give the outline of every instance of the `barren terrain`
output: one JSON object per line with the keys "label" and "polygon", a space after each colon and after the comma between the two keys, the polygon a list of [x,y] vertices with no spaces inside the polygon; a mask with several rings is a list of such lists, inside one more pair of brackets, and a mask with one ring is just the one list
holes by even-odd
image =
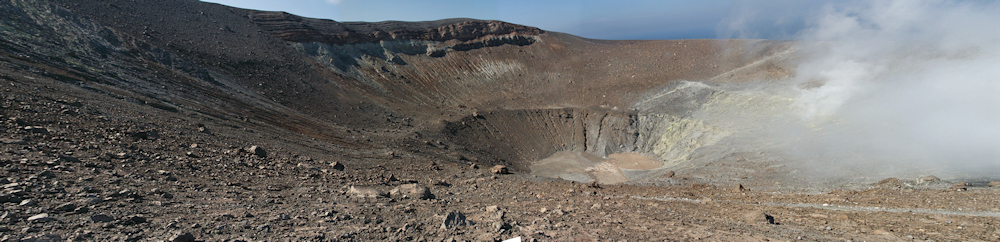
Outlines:
{"label": "barren terrain", "polygon": [[795,42],[760,40],[695,40],[617,41],[595,40],[497,21],[455,19],[427,22],[342,23],[186,0],[150,1],[0,0],[0,241],[498,241],[519,237],[524,241],[901,241],[1000,241],[1000,192],[991,178],[935,177],[932,171],[905,177],[804,168],[798,160],[781,152],[779,142],[760,138],[776,126],[761,125],[787,119],[788,98],[776,86],[793,74],[790,67],[797,59]]}

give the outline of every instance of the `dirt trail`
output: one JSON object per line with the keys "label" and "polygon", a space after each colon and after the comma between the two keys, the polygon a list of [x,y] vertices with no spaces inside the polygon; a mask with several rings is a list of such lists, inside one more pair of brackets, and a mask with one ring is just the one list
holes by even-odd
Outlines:
{"label": "dirt trail", "polygon": [[[874,207],[852,206],[821,204],[799,203],[775,203],[771,202],[755,203],[749,203],[741,202],[712,200],[712,202],[737,205],[760,206],[769,206],[789,208],[806,208],[837,211],[860,212],[884,212],[897,213],[920,214],[947,215],[963,216],[982,217],[1000,217],[1000,212],[980,211],[968,211],[960,208],[952,210],[940,209],[908,208]],[[683,198],[667,197],[652,197],[630,196],[628,198],[644,200],[671,201],[677,201],[695,203],[704,203],[704,200]]]}

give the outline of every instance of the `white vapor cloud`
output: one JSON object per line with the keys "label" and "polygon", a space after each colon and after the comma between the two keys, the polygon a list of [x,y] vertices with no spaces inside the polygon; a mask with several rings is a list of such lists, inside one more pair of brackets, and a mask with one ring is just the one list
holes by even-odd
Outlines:
{"label": "white vapor cloud", "polygon": [[[997,176],[1000,172],[1000,30],[1000,3],[993,1],[887,0],[883,1],[847,1],[833,2],[805,11],[819,13],[805,19],[806,26],[793,37],[798,40],[804,59],[797,67],[792,82],[800,94],[793,105],[806,129],[789,129],[789,151],[802,162],[817,171],[863,175],[903,177],[930,174],[944,178]],[[731,26],[742,26],[754,20],[739,19]]]}
{"label": "white vapor cloud", "polygon": [[324,0],[327,2],[331,4],[338,5],[341,3],[342,3],[343,0]]}

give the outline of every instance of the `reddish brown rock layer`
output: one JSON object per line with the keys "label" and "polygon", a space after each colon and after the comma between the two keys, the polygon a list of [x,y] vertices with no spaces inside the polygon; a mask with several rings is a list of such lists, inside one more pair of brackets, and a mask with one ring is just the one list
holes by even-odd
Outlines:
{"label": "reddish brown rock layer", "polygon": [[545,32],[537,28],[497,21],[465,19],[451,19],[421,22],[409,22],[389,21],[373,23],[361,22],[338,22],[330,20],[321,20],[304,18],[283,12],[267,12],[259,11],[252,14],[252,21],[266,31],[286,41],[295,42],[317,42],[340,45],[346,44],[371,43],[390,40],[403,40],[444,41],[454,40],[467,41],[482,38],[487,36],[506,35],[537,35]]}

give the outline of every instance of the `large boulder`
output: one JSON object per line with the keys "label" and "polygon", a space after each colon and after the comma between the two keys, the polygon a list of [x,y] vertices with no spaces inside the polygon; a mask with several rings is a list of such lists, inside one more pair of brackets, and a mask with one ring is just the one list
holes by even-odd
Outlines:
{"label": "large boulder", "polygon": [[411,198],[428,199],[433,198],[433,194],[431,193],[430,189],[424,186],[417,184],[403,184],[389,191],[390,196],[394,197],[407,198]]}

